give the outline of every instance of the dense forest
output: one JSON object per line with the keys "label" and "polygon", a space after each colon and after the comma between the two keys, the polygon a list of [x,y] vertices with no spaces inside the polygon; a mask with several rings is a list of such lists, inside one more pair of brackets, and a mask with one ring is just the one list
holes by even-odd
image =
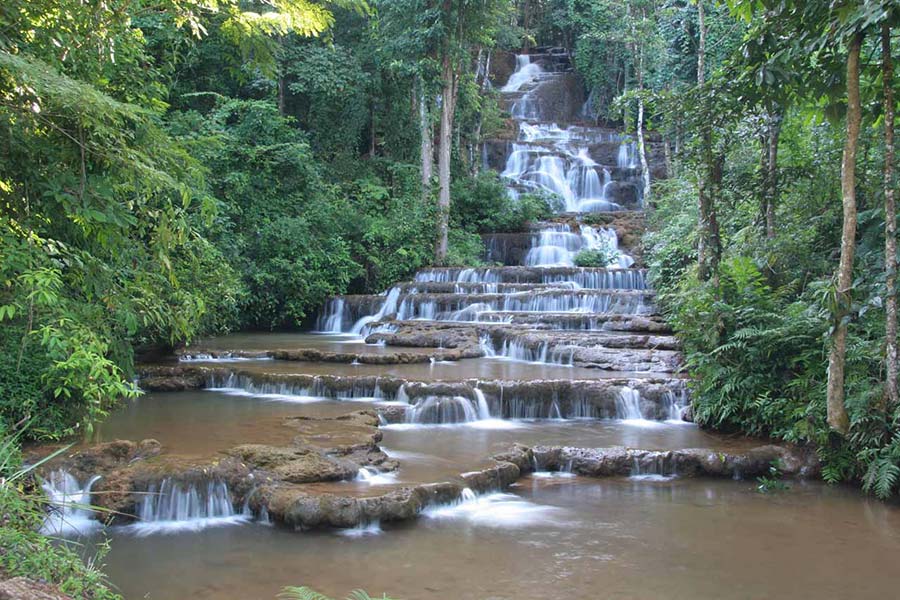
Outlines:
{"label": "dense forest", "polygon": [[[900,392],[898,386],[895,110],[897,101],[893,63],[900,9],[893,0],[816,2],[760,0],[369,0],[4,0],[0,9],[0,431],[0,474],[16,472],[20,444],[91,438],[93,429],[121,400],[141,394],[133,380],[136,362],[204,336],[236,331],[308,329],[327,297],[348,293],[375,294],[427,265],[485,265],[482,233],[517,231],[559,209],[559,198],[539,192],[510,196],[498,172],[484,168],[484,139],[504,136],[510,121],[487,74],[501,57],[539,47],[564,48],[589,93],[584,120],[621,129],[637,143],[649,229],[643,252],[664,313],[683,344],[695,423],[713,429],[815,447],[829,483],[849,482],[882,499],[895,497],[900,486]],[[650,178],[645,147],[652,142],[664,150],[665,176]],[[0,572],[14,564],[0,551]],[[65,563],[50,578],[78,567]]]}

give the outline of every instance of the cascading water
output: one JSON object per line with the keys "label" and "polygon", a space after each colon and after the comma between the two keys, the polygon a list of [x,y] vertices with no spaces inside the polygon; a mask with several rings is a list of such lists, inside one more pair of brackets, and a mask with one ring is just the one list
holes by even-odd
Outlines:
{"label": "cascading water", "polygon": [[596,228],[582,224],[579,233],[574,233],[568,224],[552,224],[542,229],[533,236],[532,246],[525,258],[525,266],[561,266],[570,267],[574,265],[575,258],[579,252],[585,250],[600,251],[609,259],[606,267],[626,269],[635,263],[633,258],[619,251],[617,234],[613,228]]}
{"label": "cascading water", "polygon": [[476,421],[480,418],[478,410],[474,403],[468,398],[461,396],[429,396],[420,398],[406,410],[406,424],[453,424],[468,423]]}
{"label": "cascading water", "polygon": [[[502,174],[508,181],[513,196],[517,196],[519,190],[541,190],[560,197],[566,212],[588,212],[640,208],[641,203],[635,144],[622,138],[619,134],[598,128],[573,125],[562,127],[556,122],[541,120],[545,89],[551,98],[559,91],[551,91],[554,86],[565,86],[565,74],[547,72],[528,55],[518,55],[515,71],[501,91],[507,99],[511,113],[519,125],[518,138],[511,148]],[[577,120],[581,115],[571,114],[568,119]],[[614,170],[619,181],[612,179]],[[615,148],[609,153],[604,148]],[[610,155],[616,155],[614,164]]]}
{"label": "cascading water", "polygon": [[225,481],[216,480],[194,483],[180,482],[171,478],[166,478],[159,484],[151,484],[146,493],[141,496],[137,508],[138,522],[129,526],[129,530],[139,535],[185,531],[195,531],[210,527],[234,524],[248,521],[250,516],[235,511],[232,498]]}
{"label": "cascading water", "polygon": [[101,526],[100,522],[94,518],[96,514],[90,508],[90,498],[93,485],[99,480],[101,476],[93,476],[82,486],[75,477],[65,470],[60,469],[52,471],[42,483],[42,487],[50,500],[51,509],[41,525],[41,532],[47,535],[66,536],[83,535]]}
{"label": "cascading water", "polygon": [[518,92],[522,86],[535,80],[544,70],[536,63],[531,62],[530,56],[526,55],[517,55],[517,66],[515,71],[508,81],[500,90],[504,92]]}
{"label": "cascading water", "polygon": [[632,459],[632,464],[629,477],[630,479],[642,481],[668,481],[675,478],[677,475],[674,465],[671,464],[671,454],[667,452],[654,452],[640,458],[636,456]]}

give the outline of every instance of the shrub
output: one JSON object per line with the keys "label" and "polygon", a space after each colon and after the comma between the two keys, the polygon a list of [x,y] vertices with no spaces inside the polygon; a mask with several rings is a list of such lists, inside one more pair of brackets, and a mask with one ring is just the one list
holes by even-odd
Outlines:
{"label": "shrub", "polygon": [[619,253],[618,251],[609,247],[602,247],[600,248],[588,249],[582,250],[575,255],[574,262],[577,267],[598,267],[605,268],[618,259]]}
{"label": "shrub", "polygon": [[454,182],[452,191],[451,220],[454,226],[481,233],[521,231],[528,222],[550,217],[558,207],[558,201],[550,195],[525,194],[513,199],[495,171],[484,171],[476,177],[460,179]]}

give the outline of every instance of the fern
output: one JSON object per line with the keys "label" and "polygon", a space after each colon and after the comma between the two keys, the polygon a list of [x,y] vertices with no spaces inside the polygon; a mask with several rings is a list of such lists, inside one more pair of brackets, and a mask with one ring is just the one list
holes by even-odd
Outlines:
{"label": "fern", "polygon": [[305,586],[299,587],[285,587],[278,597],[287,600],[333,600],[333,599]]}
{"label": "fern", "polygon": [[[306,586],[299,587],[285,587],[278,597],[284,600],[333,600],[333,599]],[[346,600],[391,600],[387,595],[383,595],[380,599],[376,599],[363,590],[358,589],[351,592]]]}

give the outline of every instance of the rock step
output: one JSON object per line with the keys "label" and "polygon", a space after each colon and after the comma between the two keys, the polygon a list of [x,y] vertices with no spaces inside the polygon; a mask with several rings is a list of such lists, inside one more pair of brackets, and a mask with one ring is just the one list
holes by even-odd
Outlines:
{"label": "rock step", "polygon": [[670,335],[673,331],[660,315],[631,315],[615,314],[593,315],[574,313],[531,313],[495,312],[483,315],[496,318],[493,322],[487,320],[477,323],[465,323],[449,321],[427,321],[421,320],[376,322],[371,325],[377,332],[370,335],[367,341],[374,343],[389,339],[391,334],[409,337],[419,335],[437,340],[437,344],[412,342],[391,344],[412,347],[457,347],[446,345],[447,336],[453,331],[471,332],[478,337],[499,328],[517,328],[534,331],[572,331],[625,332],[640,334]]}
{"label": "rock step", "polygon": [[687,404],[685,380],[659,374],[642,377],[628,377],[582,380],[491,380],[465,379],[457,381],[425,381],[391,377],[367,376],[343,376],[267,373],[250,370],[185,365],[173,367],[142,367],[140,385],[146,391],[173,390],[176,383],[183,389],[240,389],[249,394],[309,397],[343,400],[391,401],[414,404],[419,398],[438,397],[463,397],[474,401],[482,393],[494,417],[503,418],[621,418],[623,398],[632,402],[644,418],[655,419],[672,418],[675,410]]}
{"label": "rock step", "polygon": [[[530,447],[519,445],[486,461],[486,468],[462,473],[448,481],[405,486],[382,493],[363,494],[324,492],[314,485],[295,482],[307,479],[349,477],[354,467],[380,461],[386,470],[394,468],[377,445],[378,437],[372,435],[359,447],[338,447],[322,452],[304,445],[302,433],[300,442],[290,447],[254,446],[236,447],[217,460],[193,461],[163,454],[156,441],[132,442],[123,439],[52,460],[44,469],[62,468],[83,478],[101,474],[90,503],[109,509],[105,517],[128,523],[149,491],[170,480],[201,486],[213,482],[225,484],[234,511],[244,507],[255,517],[268,519],[297,531],[318,528],[350,528],[374,523],[415,519],[427,506],[463,502],[465,490],[479,494],[504,490],[523,477],[538,471],[565,471],[581,476],[598,477],[651,475],[743,479],[765,475],[776,461],[784,476],[801,478],[816,477],[821,466],[814,452],[790,446],[763,445],[725,451],[714,448],[666,450],[623,448]],[[360,434],[372,429],[370,413],[360,412],[338,418],[353,420]]]}
{"label": "rock step", "polygon": [[[468,282],[464,283],[448,282],[417,282],[413,281],[400,283],[394,286],[400,289],[403,294],[510,294],[538,291],[554,290],[559,291],[571,291],[585,289],[575,283],[563,281],[552,283],[506,283]],[[620,289],[624,290],[641,288],[590,288],[594,289]]]}
{"label": "rock step", "polygon": [[415,283],[482,283],[549,284],[572,281],[586,289],[646,289],[646,269],[618,269],[563,267],[532,267],[512,266],[467,268],[451,267],[434,267],[419,271],[415,278]]}
{"label": "rock step", "polygon": [[817,476],[820,470],[820,462],[814,450],[784,445],[763,445],[736,452],[725,452],[708,448],[696,448],[660,451],[619,447],[603,448],[582,448],[551,446],[530,448],[521,445],[493,457],[499,463],[509,462],[517,465],[522,475],[537,471],[564,471],[579,475],[597,477],[649,475],[723,477],[733,479],[752,478],[768,474],[771,466],[777,463],[782,474],[789,477],[807,478]]}
{"label": "rock step", "polygon": [[456,361],[468,358],[478,358],[484,356],[483,351],[476,345],[461,346],[453,349],[438,349],[436,344],[434,352],[411,352],[399,350],[393,352],[375,353],[334,352],[310,348],[305,348],[262,350],[243,350],[239,349],[217,350],[191,349],[178,352],[179,362],[187,363],[200,362],[213,362],[251,360],[274,360],[294,362],[315,362],[356,364],[389,365],[429,363],[435,361]]}
{"label": "rock step", "polygon": [[486,337],[496,346],[500,344],[514,342],[528,348],[537,348],[542,346],[571,348],[572,347],[586,348],[600,347],[610,349],[680,350],[680,344],[674,335],[665,335],[641,334],[626,332],[614,332],[548,331],[526,330],[515,328],[496,327],[489,331]]}

